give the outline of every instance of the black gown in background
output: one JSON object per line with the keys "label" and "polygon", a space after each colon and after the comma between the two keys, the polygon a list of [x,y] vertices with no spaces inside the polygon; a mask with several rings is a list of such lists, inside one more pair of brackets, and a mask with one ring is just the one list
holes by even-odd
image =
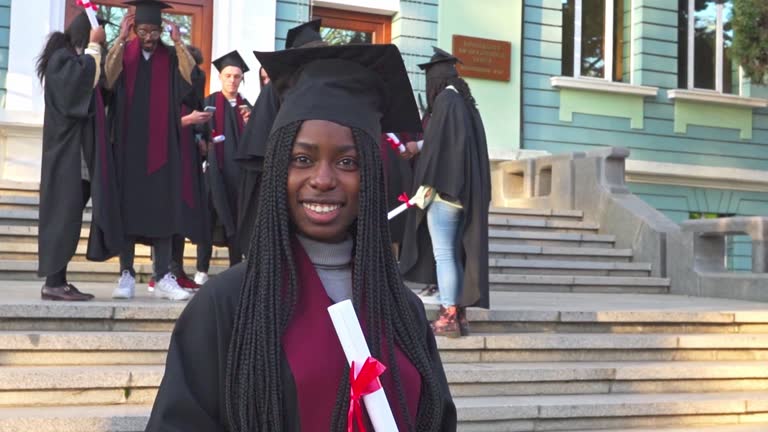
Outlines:
{"label": "black gown in background", "polygon": [[255,222],[259,190],[264,160],[267,144],[274,120],[277,115],[280,104],[277,92],[271,82],[263,87],[251,111],[250,118],[244,129],[236,157],[242,168],[240,183],[238,190],[238,206],[237,231],[240,238],[242,252],[247,254],[251,236]]}
{"label": "black gown in background", "polygon": [[128,103],[125,68],[115,84],[114,99],[110,111],[110,120],[115,147],[118,175],[120,179],[121,208],[125,234],[143,239],[166,238],[179,234],[197,243],[204,238],[203,208],[186,209],[182,202],[182,177],[181,146],[194,146],[193,142],[180,139],[181,106],[186,96],[193,90],[192,84],[184,79],[179,71],[178,60],[175,51],[161,44],[157,49],[168,50],[169,62],[168,93],[167,160],[162,167],[148,175],[148,146],[150,130],[149,121],[151,106],[157,103],[150,91],[152,76],[152,61],[157,57],[157,52],[148,60],[139,55],[132,102]]}
{"label": "black gown in background", "polygon": [[[186,307],[177,322],[171,340],[164,377],[159,390],[146,431],[151,432],[177,431],[194,432],[217,432],[226,430],[225,397],[225,379],[228,350],[240,297],[240,292],[246,272],[246,263],[241,263],[224,272],[204,285]],[[455,432],[457,426],[456,413],[445,377],[434,337],[427,321],[421,301],[412,292],[407,292],[409,304],[423,326],[423,337],[433,362],[433,369],[442,376],[441,387],[445,396],[443,424],[439,432]],[[285,354],[283,354],[282,378],[285,411],[284,432],[298,432],[302,430],[299,424],[299,408],[294,378]],[[311,432],[312,428],[304,428],[303,432]]]}
{"label": "black gown in background", "polygon": [[[237,106],[232,107],[228,100],[222,104],[217,104],[217,98],[222,93],[218,92],[210,95],[205,99],[205,106],[222,106],[224,113],[224,130],[216,132],[225,136],[225,142],[212,144],[207,155],[209,165],[206,173],[206,177],[209,190],[209,197],[213,210],[211,224],[213,231],[213,244],[219,246],[229,246],[230,241],[238,242],[237,233],[239,185],[241,185],[242,167],[235,159],[242,144],[241,135],[236,116],[239,115]],[[243,99],[242,102],[250,106],[247,100]],[[211,121],[211,125],[215,124],[215,117]],[[222,160],[218,160],[220,155],[224,155]],[[238,243],[236,250],[241,250]],[[216,148],[223,145],[221,149]]]}
{"label": "black gown in background", "polygon": [[[422,185],[431,186],[439,192],[458,199],[463,207],[463,220],[458,232],[462,233],[460,242],[456,245],[458,254],[464,263],[464,275],[462,295],[458,303],[463,306],[489,307],[488,257],[488,215],[491,196],[490,169],[484,127],[478,111],[467,103],[457,91],[445,88],[435,99],[434,108],[424,135],[424,147],[415,164],[412,193]],[[437,284],[434,256],[426,218],[426,212],[416,207],[408,211],[400,264],[404,279],[411,281],[432,284]]]}
{"label": "black gown in background", "polygon": [[102,261],[117,255],[120,251],[123,242],[114,172],[112,149],[107,142],[105,112],[99,85],[94,89],[96,66],[94,58],[89,55],[79,55],[68,49],[60,49],[51,56],[45,72],[45,107],[40,193],[39,248],[38,276],[47,276],[64,269],[75,252],[80,236],[84,206],[81,175],[81,158],[85,159],[91,182],[93,213],[87,252],[88,259]]}

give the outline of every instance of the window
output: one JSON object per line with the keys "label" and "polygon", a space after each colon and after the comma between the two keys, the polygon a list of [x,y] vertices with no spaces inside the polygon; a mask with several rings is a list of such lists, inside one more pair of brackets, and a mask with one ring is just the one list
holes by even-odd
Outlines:
{"label": "window", "polygon": [[313,7],[313,18],[322,18],[321,35],[325,41],[332,45],[363,43],[387,44],[391,42],[391,17],[387,16],[347,11],[321,7]]}
{"label": "window", "polygon": [[631,0],[562,0],[563,37],[562,50],[562,76],[599,78],[614,81],[630,82],[630,22]]}
{"label": "window", "polygon": [[732,57],[730,48],[733,40],[732,20],[733,0],[679,0],[678,88],[712,90],[720,93],[739,94],[739,67]]}

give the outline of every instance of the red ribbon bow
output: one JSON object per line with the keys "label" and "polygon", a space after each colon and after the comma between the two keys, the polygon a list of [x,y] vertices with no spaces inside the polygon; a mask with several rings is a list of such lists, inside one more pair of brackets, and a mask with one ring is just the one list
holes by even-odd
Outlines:
{"label": "red ribbon bow", "polygon": [[399,196],[398,197],[398,201],[405,203],[407,208],[409,208],[413,207],[413,204],[410,203],[410,199],[409,198],[405,192],[404,192]]}
{"label": "red ribbon bow", "polygon": [[387,135],[386,140],[389,142],[392,149],[398,151],[401,144],[388,136]]}
{"label": "red ribbon bow", "polygon": [[350,370],[350,404],[348,414],[348,432],[354,432],[354,426],[353,419],[356,420],[359,432],[366,432],[363,421],[361,398],[375,392],[382,388],[379,378],[386,370],[385,366],[377,360],[372,357],[368,357],[362,367],[359,373],[355,377],[355,364],[353,360]]}
{"label": "red ribbon bow", "polygon": [[92,10],[96,11],[98,10],[96,5],[92,3],[88,0],[85,1],[81,0],[76,0],[76,5],[88,9],[86,8],[91,8]]}

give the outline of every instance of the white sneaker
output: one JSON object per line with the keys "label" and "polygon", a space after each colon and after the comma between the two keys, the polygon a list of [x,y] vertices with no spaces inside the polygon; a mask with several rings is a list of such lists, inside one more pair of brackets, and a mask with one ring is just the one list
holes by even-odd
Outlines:
{"label": "white sneaker", "polygon": [[135,279],[128,270],[124,270],[118,282],[118,287],[113,291],[112,298],[117,299],[132,299],[135,294]]}
{"label": "white sneaker", "polygon": [[169,272],[163,278],[163,279],[156,283],[153,293],[154,297],[164,298],[172,300],[181,301],[188,300],[192,295],[179,286],[175,276]]}
{"label": "white sneaker", "polygon": [[207,273],[197,271],[194,277],[194,282],[198,284],[198,285],[202,285],[206,283],[209,279],[209,277]]}

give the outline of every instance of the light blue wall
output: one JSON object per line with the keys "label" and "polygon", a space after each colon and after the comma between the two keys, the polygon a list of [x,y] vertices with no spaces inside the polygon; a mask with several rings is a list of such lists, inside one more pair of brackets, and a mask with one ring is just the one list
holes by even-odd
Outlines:
{"label": "light blue wall", "polygon": [[[428,61],[432,51],[432,46],[437,44],[438,0],[400,0],[400,11],[392,19],[392,43],[398,46],[401,51],[415,93],[424,93],[425,81],[423,72],[416,65]],[[294,0],[277,0],[275,50],[284,49],[286,32],[291,28],[309,19],[309,10],[308,1],[301,4]]]}
{"label": "light blue wall", "polygon": [[0,0],[0,107],[4,107],[7,92],[6,87],[6,82],[8,66],[9,41],[11,0]]}
{"label": "light blue wall", "polygon": [[[634,71],[637,84],[661,87],[658,98],[646,98],[644,108],[644,129],[630,130],[629,119],[580,114],[575,114],[572,123],[560,121],[558,114],[560,96],[558,90],[551,87],[549,78],[561,74],[561,0],[525,0],[524,16],[523,105],[523,147],[557,153],[594,149],[605,146],[627,146],[632,152],[631,158],[662,162],[768,170],[768,110],[754,110],[752,140],[740,139],[738,130],[691,125],[686,134],[674,134],[674,105],[666,97],[666,89],[675,88],[677,83],[677,3],[669,0],[633,0]],[[712,119],[713,126],[718,119]]]}

